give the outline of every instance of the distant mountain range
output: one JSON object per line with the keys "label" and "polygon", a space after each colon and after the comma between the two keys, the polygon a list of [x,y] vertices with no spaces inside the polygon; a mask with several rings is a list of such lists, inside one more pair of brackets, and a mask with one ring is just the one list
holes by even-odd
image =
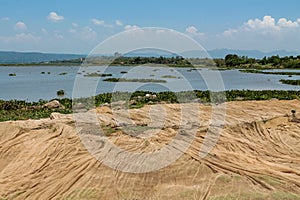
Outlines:
{"label": "distant mountain range", "polygon": [[17,52],[9,51],[11,52],[4,51],[0,51],[0,64],[7,64],[22,63],[26,64],[27,63],[33,63],[46,62],[55,61],[76,59],[81,57],[85,57],[84,55],[70,54],[62,54],[46,53],[26,52]]}
{"label": "distant mountain range", "polygon": [[[58,61],[75,59],[83,57],[86,57],[86,55],[74,54],[62,54],[46,53],[30,52],[26,52],[0,51],[0,64],[30,63],[48,62],[53,61]],[[283,50],[274,51],[270,52],[264,52],[256,50],[243,50],[221,49],[216,49],[214,50],[209,50],[207,53],[213,58],[223,58],[229,54],[236,54],[240,56],[246,56],[259,59],[265,56],[269,57],[274,55],[285,56],[295,56],[300,55],[300,52],[290,52]],[[206,52],[192,51],[188,51],[190,52],[186,52],[179,54],[185,57],[206,57]],[[151,53],[134,53],[130,54],[127,54],[127,56],[143,56],[141,57],[153,56],[155,57],[160,56],[160,54]],[[176,56],[176,54],[161,54],[163,56],[169,57],[172,56]]]}
{"label": "distant mountain range", "polygon": [[300,55],[300,52],[291,52],[284,50],[280,50],[268,52],[264,52],[256,50],[241,50],[223,49],[214,49],[216,50],[212,50],[208,51],[209,55],[213,58],[224,58],[226,55],[231,54],[236,54],[240,56],[247,56],[251,58],[255,58],[259,59],[265,57],[263,56],[269,57],[275,55],[279,55],[280,57],[289,56],[295,56]]}

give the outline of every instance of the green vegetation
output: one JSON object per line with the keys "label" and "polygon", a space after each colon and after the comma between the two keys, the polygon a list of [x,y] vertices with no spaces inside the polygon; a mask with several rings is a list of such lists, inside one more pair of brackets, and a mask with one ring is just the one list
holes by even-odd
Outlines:
{"label": "green vegetation", "polygon": [[300,80],[289,80],[281,79],[280,82],[284,84],[293,85],[300,86]]}
{"label": "green vegetation", "polygon": [[168,82],[164,80],[152,79],[134,79],[118,78],[106,78],[108,79],[104,79],[103,81],[112,82],[134,82],[149,83],[164,83]]}
{"label": "green vegetation", "polygon": [[[133,93],[125,92],[108,93],[100,94],[94,97],[75,99],[73,103],[80,102],[86,109],[90,109],[96,106],[97,107],[103,104],[108,103],[125,100],[125,99],[129,101],[133,100],[137,103],[128,107],[132,108],[141,107],[149,103],[157,103],[161,102],[174,103],[181,103],[194,101],[196,97],[198,102],[208,103],[212,102],[211,97],[215,97],[213,103],[221,103],[225,101],[230,101],[263,100],[269,100],[275,98],[281,100],[285,100],[300,99],[300,91],[278,91],[270,90],[262,91],[240,90],[232,90],[225,93],[220,92],[198,91],[193,91],[179,92],[175,93],[170,91],[157,93],[144,91],[137,91]],[[16,120],[37,119],[50,117],[51,112],[58,112],[66,114],[72,113],[72,100],[65,98],[57,100],[66,108],[64,109],[50,109],[41,107],[49,101],[40,100],[39,102],[33,102],[33,103],[22,101],[13,100],[9,101],[4,101],[0,100],[0,121]],[[155,98],[147,97],[145,96],[149,93],[152,97],[155,96]]]}
{"label": "green vegetation", "polygon": [[59,74],[57,75],[67,75],[69,73],[66,72],[64,72]]}
{"label": "green vegetation", "polygon": [[45,72],[41,72],[41,74],[45,74]]}
{"label": "green vegetation", "polygon": [[57,96],[64,96],[65,95],[65,91],[63,90],[58,90],[57,92]]}
{"label": "green vegetation", "polygon": [[180,79],[181,77],[170,75],[165,75],[160,78],[167,78]]}
{"label": "green vegetation", "polygon": [[112,74],[105,74],[93,73],[89,73],[84,75],[86,77],[105,77],[112,76]]}
{"label": "green vegetation", "polygon": [[160,56],[161,57],[128,57],[122,56],[113,60],[111,64],[109,65],[114,66],[131,66],[142,65],[152,63],[150,64],[166,65],[172,67],[192,67],[191,63],[187,60],[180,56],[172,57],[169,58]]}
{"label": "green vegetation", "polygon": [[125,71],[122,71],[119,73],[124,74],[129,73]]}
{"label": "green vegetation", "polygon": [[0,121],[19,120],[35,119],[48,118],[52,112],[59,112],[64,114],[68,114],[72,112],[72,107],[71,100],[67,99],[59,99],[60,103],[64,105],[65,109],[62,110],[58,109],[53,109],[43,108],[42,105],[43,105],[49,101],[45,101],[41,100],[38,102],[33,102],[33,103],[22,101],[15,100],[7,101],[0,100]]}
{"label": "green vegetation", "polygon": [[16,76],[16,73],[10,73],[9,76]]}
{"label": "green vegetation", "polygon": [[224,64],[226,67],[233,68],[252,68],[259,69],[257,68],[264,69],[269,69],[280,68],[293,69],[300,68],[300,55],[296,57],[292,56],[279,57],[277,54],[277,56],[265,57],[263,59],[259,59],[249,58],[245,56],[239,56],[234,54],[230,54],[226,56],[224,60],[222,59],[215,59],[215,60],[217,67],[224,67]]}
{"label": "green vegetation", "polygon": [[253,73],[264,74],[279,75],[290,75],[288,76],[296,75],[300,75],[300,72],[280,72],[264,71],[252,69],[242,69],[244,70],[239,70],[240,72],[247,73]]}
{"label": "green vegetation", "polygon": [[247,68],[248,69],[300,69],[300,55],[296,56],[290,56],[280,57],[276,55],[260,59],[250,58],[246,56],[239,56],[235,54],[229,54],[222,58],[213,59],[207,58],[184,58],[180,56],[172,57],[139,57],[141,56],[132,57],[120,56],[122,57],[104,56],[97,56],[93,57],[83,58],[68,60],[56,61],[33,63],[5,64],[0,64],[0,66],[78,66],[82,65],[87,66],[101,66],[105,65],[116,66],[133,66],[149,64],[153,64],[161,66],[180,67],[187,67],[189,68],[194,67],[198,68],[205,67],[215,67],[223,70],[236,68],[243,69]]}

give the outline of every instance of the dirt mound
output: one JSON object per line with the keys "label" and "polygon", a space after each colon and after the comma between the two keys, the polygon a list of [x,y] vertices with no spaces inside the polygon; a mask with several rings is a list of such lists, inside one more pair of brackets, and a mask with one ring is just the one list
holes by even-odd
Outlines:
{"label": "dirt mound", "polygon": [[[187,119],[180,117],[181,109],[180,105],[176,104],[153,105],[127,111],[121,109],[113,110],[107,107],[102,107],[95,110],[103,131],[103,135],[95,135],[88,133],[94,129],[83,122],[89,117],[82,116],[82,124],[78,127],[88,132],[80,136],[77,134],[78,126],[71,115],[61,115],[57,114],[50,119],[7,122],[0,123],[0,199],[176,199],[300,199],[300,123],[290,121],[290,110],[300,110],[300,101],[290,101],[230,102],[226,104],[226,116],[225,123],[217,143],[209,154],[203,158],[198,155],[205,140],[211,119],[212,107],[208,105],[196,104],[184,104],[191,117]],[[154,153],[167,145],[172,151],[181,153],[178,159],[166,167],[146,173],[128,173],[116,170],[95,159],[96,154],[92,156],[83,144],[83,140],[88,139],[95,140],[106,138],[103,143],[103,151],[111,152],[106,143],[109,142],[129,152]],[[196,131],[195,136],[185,152],[181,147],[192,130]],[[200,109],[200,115],[193,109],[195,105]],[[145,160],[131,164],[143,165]],[[175,135],[182,135],[173,143]],[[184,130],[177,124],[185,124]],[[167,160],[168,156],[162,158]],[[130,120],[125,116],[130,116]]]}

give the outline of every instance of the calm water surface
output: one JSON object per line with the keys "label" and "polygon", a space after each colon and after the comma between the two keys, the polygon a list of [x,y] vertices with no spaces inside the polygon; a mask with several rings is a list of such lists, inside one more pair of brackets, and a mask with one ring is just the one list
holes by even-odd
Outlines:
{"label": "calm water surface", "polygon": [[[238,70],[214,71],[209,69],[195,70],[190,70],[186,68],[149,67],[145,66],[141,67],[102,67],[68,67],[56,66],[12,67],[0,67],[0,99],[7,100],[14,99],[32,101],[37,101],[41,99],[49,100],[57,97],[56,92],[62,89],[67,93],[64,97],[70,98],[74,95],[76,97],[85,97],[101,93],[117,91],[131,91],[142,90],[158,92],[163,91],[211,90],[230,90],[234,89],[267,90],[300,90],[300,86],[283,85],[278,81],[281,79],[300,79],[300,76],[274,75],[260,74],[242,73]],[[109,77],[84,77],[86,73],[111,73],[116,78],[134,78],[157,79],[167,80],[167,83],[139,83],[125,82],[119,83],[105,82],[102,80]],[[215,83],[221,84],[223,82],[224,87],[211,87]],[[17,76],[9,76],[10,73],[15,73]],[[222,80],[218,79],[218,74],[222,76]],[[289,70],[295,72],[300,72],[300,70]],[[65,73],[64,76],[59,74]],[[207,85],[210,85],[209,89]]]}

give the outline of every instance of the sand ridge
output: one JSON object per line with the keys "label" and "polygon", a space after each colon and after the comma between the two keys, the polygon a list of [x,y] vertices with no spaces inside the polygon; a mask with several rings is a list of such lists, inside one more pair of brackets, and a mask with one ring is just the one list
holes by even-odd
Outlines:
{"label": "sand ridge", "polygon": [[[268,101],[226,102],[226,120],[218,141],[211,152],[204,159],[198,155],[207,133],[211,111],[210,105],[197,104],[202,115],[190,111],[192,118],[184,119],[182,123],[191,124],[188,129],[195,130],[196,135],[188,149],[184,151],[177,145],[187,142],[183,133],[182,140],[171,144],[169,148],[182,153],[179,159],[164,168],[147,173],[126,173],[110,168],[90,155],[77,133],[75,124],[72,115],[57,115],[52,119],[32,120],[0,123],[0,199],[173,199],[300,199],[300,123],[290,122],[290,111],[294,109],[300,112],[300,100],[286,101],[272,100]],[[162,105],[147,105],[140,109],[133,109],[129,111],[131,119],[136,126],[124,126],[128,112],[123,110],[112,110],[108,107],[101,107],[96,109],[98,120],[105,131],[111,131],[106,140],[130,152],[155,152],[169,144],[175,136],[181,134],[178,126],[180,115],[180,104],[164,104]],[[98,137],[87,133],[86,137],[94,139]],[[159,114],[162,107],[168,117],[163,114]],[[186,104],[187,108],[196,106]],[[152,116],[149,116],[149,110],[152,110]],[[199,122],[197,126],[192,125]]]}

